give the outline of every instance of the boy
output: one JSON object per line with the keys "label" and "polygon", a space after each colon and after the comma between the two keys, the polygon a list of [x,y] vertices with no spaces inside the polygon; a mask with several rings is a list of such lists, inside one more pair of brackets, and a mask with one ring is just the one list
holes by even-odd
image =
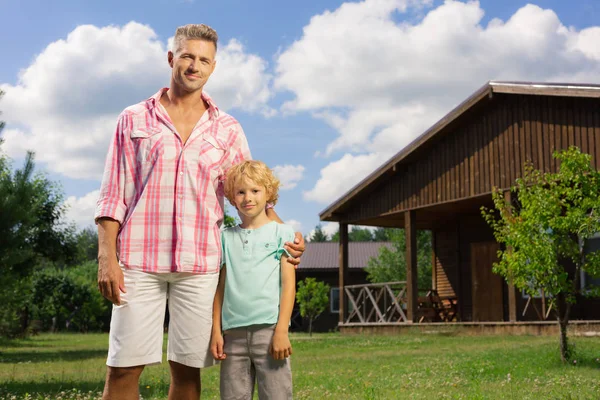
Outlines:
{"label": "boy", "polygon": [[211,342],[211,351],[215,360],[221,360],[220,387],[221,399],[251,399],[256,379],[260,399],[292,399],[292,380],[289,360],[292,350],[288,335],[288,330],[295,297],[295,269],[288,261],[288,255],[283,246],[286,241],[294,240],[294,233],[292,227],[272,221],[267,217],[265,208],[268,203],[273,205],[277,202],[279,182],[264,163],[257,161],[246,161],[233,167],[227,172],[224,189],[225,196],[238,211],[242,221],[241,225],[222,231],[223,261],[213,307],[213,326]]}

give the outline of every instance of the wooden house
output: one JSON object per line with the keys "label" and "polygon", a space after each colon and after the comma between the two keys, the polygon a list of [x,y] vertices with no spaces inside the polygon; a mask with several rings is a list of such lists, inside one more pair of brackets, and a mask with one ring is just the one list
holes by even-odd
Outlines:
{"label": "wooden house", "polygon": [[[336,329],[339,318],[339,303],[338,270],[339,242],[306,242],[306,249],[296,273],[296,282],[312,277],[329,285],[330,289],[329,297],[330,301],[326,310],[313,322],[313,331],[325,332]],[[366,268],[370,258],[377,257],[382,246],[392,247],[390,242],[349,242],[348,247],[348,271],[346,285],[367,284],[367,275]],[[293,326],[294,330],[306,330],[308,325],[300,318],[297,305],[294,311]]]}
{"label": "wooden house", "polygon": [[[494,239],[492,231],[482,218],[480,210],[482,206],[493,207],[491,194],[494,187],[507,191],[518,177],[522,176],[524,162],[531,161],[535,168],[545,171],[557,171],[557,162],[552,156],[553,152],[574,145],[592,156],[596,168],[600,168],[600,85],[500,82],[489,82],[348,192],[320,213],[321,221],[336,221],[340,223],[339,264],[339,288],[348,285],[348,224],[405,228],[407,243],[407,278],[403,305],[405,317],[390,321],[396,323],[419,322],[419,295],[416,280],[416,229],[432,230],[433,244],[432,287],[440,297],[452,299],[458,315],[452,321],[464,323],[507,322],[514,324],[525,321],[538,322],[551,319],[552,300],[540,296],[532,299],[517,291],[491,270],[499,245]],[[600,320],[600,300],[580,299],[571,314],[574,320]],[[353,326],[345,309],[349,298],[345,297],[341,299],[340,326]],[[599,238],[586,244],[594,249],[600,246]],[[588,277],[584,277],[588,284],[599,284]]]}

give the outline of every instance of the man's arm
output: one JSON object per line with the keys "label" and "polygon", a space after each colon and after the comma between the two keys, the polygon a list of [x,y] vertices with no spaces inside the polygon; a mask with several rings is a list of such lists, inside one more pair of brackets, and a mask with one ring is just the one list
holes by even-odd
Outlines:
{"label": "man's arm", "polygon": [[221,322],[222,308],[224,293],[225,280],[226,270],[224,265],[220,272],[219,280],[213,303],[213,320],[211,342],[211,353],[216,360],[224,360],[226,356],[223,351],[224,342],[222,334],[222,326]]}
{"label": "man's arm", "polygon": [[270,350],[272,357],[277,360],[281,360],[289,357],[292,353],[292,347],[289,338],[288,332],[296,294],[295,273],[294,267],[289,261],[287,256],[283,255],[281,259],[281,286],[282,284],[278,321],[276,325]]}
{"label": "man's arm", "polygon": [[[287,261],[297,268],[301,261],[300,259],[305,250],[305,243],[303,235],[299,232],[295,232],[295,238],[293,242],[286,242],[284,246],[285,250],[289,253],[291,257]],[[285,223],[279,218],[273,207],[266,209],[266,213],[269,219],[277,222],[281,224]]]}
{"label": "man's arm", "polygon": [[117,237],[120,225],[119,222],[108,218],[98,218],[98,243],[99,247],[98,254],[98,286],[102,295],[114,304],[121,305],[120,292],[126,292],[123,274],[118,262],[116,249]]}
{"label": "man's arm", "polygon": [[120,292],[125,292],[124,279],[117,257],[117,238],[120,226],[125,217],[127,209],[125,201],[125,183],[127,172],[126,158],[127,146],[125,138],[125,132],[130,124],[130,116],[123,112],[119,117],[116,130],[108,150],[100,192],[99,198],[94,217],[98,227],[98,240],[99,244],[98,259],[98,285],[102,295],[116,305],[121,305]]}

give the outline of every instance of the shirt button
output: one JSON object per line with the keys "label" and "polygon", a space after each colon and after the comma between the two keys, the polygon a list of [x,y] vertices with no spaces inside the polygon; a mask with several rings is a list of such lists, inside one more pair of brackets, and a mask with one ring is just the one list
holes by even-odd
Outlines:
{"label": "shirt button", "polygon": [[183,195],[180,194],[178,197],[181,199],[182,197],[183,199]]}
{"label": "shirt button", "polygon": [[248,240],[247,240],[243,242],[246,244],[248,244]]}
{"label": "shirt button", "polygon": [[182,175],[184,174],[183,171],[180,171],[179,174]]}

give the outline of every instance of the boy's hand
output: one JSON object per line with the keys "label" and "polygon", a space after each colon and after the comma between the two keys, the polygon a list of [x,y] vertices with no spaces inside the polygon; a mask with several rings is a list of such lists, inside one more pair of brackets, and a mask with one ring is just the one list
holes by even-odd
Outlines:
{"label": "boy's hand", "polygon": [[305,250],[305,242],[304,238],[300,232],[295,232],[295,237],[294,242],[286,242],[283,247],[288,251],[291,257],[288,257],[288,260],[296,269],[300,263],[300,258],[303,254]]}
{"label": "boy's hand", "polygon": [[275,360],[282,360],[292,355],[292,347],[287,332],[279,332],[275,331],[269,351],[269,352]]}
{"label": "boy's hand", "polygon": [[223,353],[224,341],[222,334],[219,332],[213,332],[211,338],[211,342],[210,349],[213,356],[216,360],[222,360],[226,359],[226,354]]}

